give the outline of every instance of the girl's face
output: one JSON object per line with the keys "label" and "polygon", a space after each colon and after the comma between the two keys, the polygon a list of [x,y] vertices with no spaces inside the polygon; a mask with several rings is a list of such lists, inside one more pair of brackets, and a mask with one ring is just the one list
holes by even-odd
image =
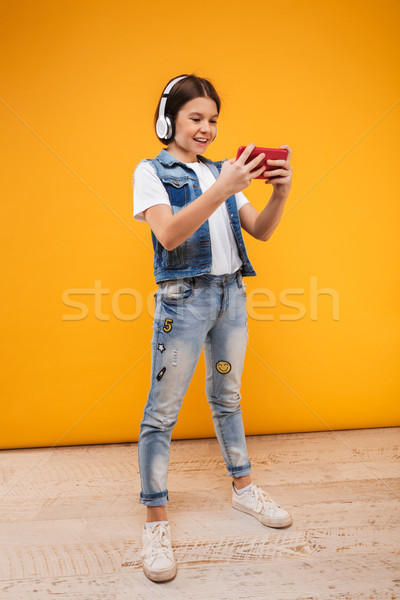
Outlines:
{"label": "girl's face", "polygon": [[174,140],[168,145],[167,150],[176,158],[182,162],[197,162],[197,154],[203,154],[208,147],[215,136],[217,131],[217,125],[218,111],[215,101],[208,97],[198,97],[189,101],[180,108],[175,120],[175,133]]}

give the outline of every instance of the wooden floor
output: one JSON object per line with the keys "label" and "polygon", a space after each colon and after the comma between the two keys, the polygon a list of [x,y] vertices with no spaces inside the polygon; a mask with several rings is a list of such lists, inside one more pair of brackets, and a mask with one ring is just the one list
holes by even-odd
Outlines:
{"label": "wooden floor", "polygon": [[154,599],[201,600],[389,600],[400,599],[400,428],[371,429],[257,436],[247,438],[253,481],[268,491],[274,499],[291,511],[294,523],[286,529],[274,529],[262,526],[255,518],[233,509],[231,505],[231,486],[217,441],[213,439],[172,442],[168,483],[170,501],[167,507],[179,572],[172,582],[155,584],[146,578],[141,567],[141,536],[146,508],[139,503],[140,485],[136,443],[0,451],[0,600],[55,600],[150,600]]}

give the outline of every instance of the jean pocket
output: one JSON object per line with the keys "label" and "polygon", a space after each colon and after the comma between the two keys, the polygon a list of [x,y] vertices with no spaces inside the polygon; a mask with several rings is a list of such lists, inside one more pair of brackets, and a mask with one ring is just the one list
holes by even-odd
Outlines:
{"label": "jean pocket", "polygon": [[161,284],[161,297],[164,302],[168,304],[179,304],[183,303],[191,298],[193,291],[193,284],[191,280],[178,280],[174,281],[168,281]]}

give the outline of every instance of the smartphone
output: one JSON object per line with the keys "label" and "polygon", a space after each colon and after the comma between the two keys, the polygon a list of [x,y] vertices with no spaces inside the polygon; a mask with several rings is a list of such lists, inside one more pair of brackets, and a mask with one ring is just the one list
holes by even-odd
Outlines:
{"label": "smartphone", "polygon": [[[288,155],[288,150],[286,149],[267,148],[261,147],[255,147],[251,153],[245,164],[246,164],[258,156],[259,154],[264,153],[265,157],[257,166],[254,170],[258,169],[262,166],[266,166],[266,170],[260,175],[254,179],[262,179],[264,180],[269,179],[265,176],[265,172],[279,168],[279,165],[271,165],[267,164],[267,159],[278,160],[286,160]],[[247,146],[240,146],[237,153],[236,160],[237,160],[245,149]]]}

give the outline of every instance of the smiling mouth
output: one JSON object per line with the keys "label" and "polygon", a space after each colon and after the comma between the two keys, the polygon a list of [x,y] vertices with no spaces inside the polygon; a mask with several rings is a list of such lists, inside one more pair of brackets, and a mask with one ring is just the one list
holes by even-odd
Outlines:
{"label": "smiling mouth", "polygon": [[196,143],[203,144],[203,145],[207,143],[208,139],[204,138],[193,138]]}

